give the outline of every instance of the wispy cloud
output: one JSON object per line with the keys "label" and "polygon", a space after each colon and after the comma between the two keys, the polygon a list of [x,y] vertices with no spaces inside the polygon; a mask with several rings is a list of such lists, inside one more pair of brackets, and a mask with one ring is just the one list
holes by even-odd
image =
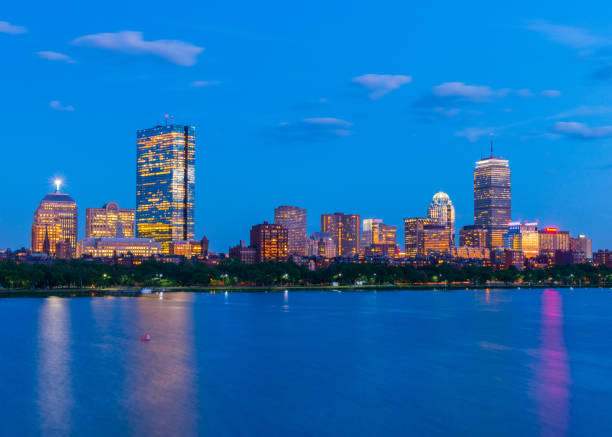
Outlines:
{"label": "wispy cloud", "polygon": [[468,127],[454,133],[454,136],[461,137],[465,137],[468,141],[472,142],[476,142],[483,136],[492,134],[493,128],[480,128]]}
{"label": "wispy cloud", "polygon": [[203,87],[219,85],[221,82],[217,80],[210,81],[204,80],[200,80],[196,81],[193,81],[191,84],[192,87]]}
{"label": "wispy cloud", "polygon": [[116,33],[102,33],[84,36],[74,39],[73,43],[78,45],[94,47],[131,54],[141,55],[145,54],[157,56],[167,60],[175,64],[183,66],[192,66],[196,64],[198,55],[205,49],[186,42],[175,40],[160,40],[148,41],[144,40],[142,32],[136,31],[121,31]]}
{"label": "wispy cloud", "polygon": [[583,105],[572,109],[555,114],[551,116],[547,117],[547,119],[558,119],[580,117],[587,117],[603,115],[610,114],[612,113],[612,106],[598,105],[593,106],[589,106]]}
{"label": "wispy cloud", "polygon": [[535,21],[530,23],[525,26],[526,29],[539,33],[551,41],[577,49],[584,49],[591,48],[603,45],[607,43],[606,39],[600,37],[593,34],[587,29],[578,27],[553,24],[543,20],[541,21]]}
{"label": "wispy cloud", "polygon": [[364,74],[364,75],[353,78],[351,82],[362,86],[371,92],[368,96],[373,99],[378,99],[405,84],[412,82],[412,77],[405,75],[375,74]]}
{"label": "wispy cloud", "polygon": [[476,85],[469,85],[462,82],[447,82],[440,85],[433,87],[432,92],[433,95],[439,98],[446,99],[455,99],[464,100],[472,102],[483,102],[490,101],[504,97],[511,91],[508,89],[503,89],[495,90],[488,86]]}
{"label": "wispy cloud", "polygon": [[49,107],[55,110],[60,111],[68,111],[70,112],[74,111],[74,107],[71,105],[63,105],[60,101],[56,100],[54,100],[49,103]]}
{"label": "wispy cloud", "polygon": [[4,21],[0,21],[0,33],[15,34],[19,34],[26,33],[27,31],[26,27],[14,25],[8,22]]}
{"label": "wispy cloud", "polygon": [[550,89],[552,90],[544,90],[540,93],[543,97],[552,98],[557,98],[561,97],[562,93],[562,92],[558,90],[554,90]]}
{"label": "wispy cloud", "polygon": [[77,62],[69,56],[65,54],[57,52],[51,51],[39,51],[35,53],[40,57],[47,60],[55,61],[59,61],[73,64]]}
{"label": "wispy cloud", "polygon": [[312,142],[325,141],[348,136],[353,132],[349,129],[354,124],[342,119],[330,117],[322,117],[320,118],[307,118],[294,123],[282,122],[276,126],[265,131],[263,134],[281,142]]}
{"label": "wispy cloud", "polygon": [[584,123],[576,122],[558,122],[552,127],[553,132],[559,134],[576,139],[595,139],[611,137],[612,135],[612,126],[603,126],[591,127]]}

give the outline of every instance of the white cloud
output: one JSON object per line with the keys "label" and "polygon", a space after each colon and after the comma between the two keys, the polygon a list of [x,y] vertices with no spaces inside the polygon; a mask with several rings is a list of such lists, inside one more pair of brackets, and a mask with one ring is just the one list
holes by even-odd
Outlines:
{"label": "white cloud", "polygon": [[371,91],[369,97],[373,99],[378,99],[392,91],[397,89],[401,86],[412,81],[412,77],[405,75],[373,74],[365,74],[361,76],[353,78],[352,82],[360,85]]}
{"label": "white cloud", "polygon": [[598,105],[600,106],[580,106],[554,115],[546,118],[551,119],[557,119],[577,117],[588,117],[593,116],[604,115],[612,113],[612,106]]}
{"label": "white cloud", "polygon": [[521,89],[517,91],[517,93],[518,95],[523,98],[530,98],[534,96],[533,92],[529,89]]}
{"label": "white cloud", "polygon": [[303,120],[306,123],[315,125],[330,126],[342,126],[349,127],[353,125],[353,123],[341,119],[330,117],[325,117],[321,118],[307,118]]}
{"label": "white cloud", "polygon": [[557,90],[544,90],[540,93],[543,97],[554,98],[558,98],[562,95],[561,91]]}
{"label": "white cloud", "polygon": [[17,26],[5,21],[0,21],[0,33],[16,34],[20,34],[28,32],[26,28],[22,26]]}
{"label": "white cloud", "polygon": [[474,102],[480,102],[492,100],[506,96],[511,91],[507,89],[492,90],[489,86],[469,85],[462,82],[447,82],[440,85],[433,87],[433,95],[442,98],[456,98],[465,99]]}
{"label": "white cloud", "polygon": [[220,84],[221,82],[216,80],[212,81],[199,80],[191,83],[191,86],[194,87],[201,87],[212,86]]}
{"label": "white cloud", "polygon": [[612,126],[605,126],[591,127],[583,123],[575,122],[556,122],[553,128],[554,132],[565,135],[569,137],[581,139],[592,139],[603,138],[612,136]]}
{"label": "white cloud", "polygon": [[76,61],[69,56],[65,54],[57,52],[49,51],[39,51],[35,53],[41,58],[53,61],[60,61],[68,63],[76,63]]}
{"label": "white cloud", "polygon": [[286,142],[311,142],[326,141],[349,136],[352,132],[349,128],[354,124],[342,119],[330,117],[322,117],[320,118],[307,118],[294,123],[282,122],[275,127],[264,132],[265,135],[272,138],[277,141]]}
{"label": "white cloud", "polygon": [[583,49],[595,47],[606,43],[606,40],[592,34],[589,30],[577,27],[552,24],[546,21],[536,21],[524,27],[529,30],[537,32],[541,34],[550,40],[576,49]]}
{"label": "white cloud", "polygon": [[489,135],[493,132],[491,128],[475,128],[469,127],[459,131],[455,132],[453,136],[463,137],[467,138],[470,142],[477,142],[482,136]]}
{"label": "white cloud", "polygon": [[55,110],[60,111],[67,111],[71,112],[74,111],[74,107],[71,105],[62,105],[60,101],[54,100],[49,103],[49,107]]}
{"label": "white cloud", "polygon": [[158,56],[178,65],[185,66],[191,66],[195,65],[197,61],[197,56],[205,49],[185,42],[176,40],[163,40],[147,41],[143,39],[143,33],[138,31],[122,31],[115,33],[102,33],[83,36],[75,39],[73,43],[78,45],[89,46],[131,54],[148,54]]}

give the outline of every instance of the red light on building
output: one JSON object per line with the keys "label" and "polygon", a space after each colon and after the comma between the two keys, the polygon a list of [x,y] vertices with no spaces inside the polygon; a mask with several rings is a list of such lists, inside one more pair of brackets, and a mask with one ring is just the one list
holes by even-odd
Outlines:
{"label": "red light on building", "polygon": [[546,227],[544,230],[545,232],[550,234],[554,234],[558,233],[558,228],[554,227]]}

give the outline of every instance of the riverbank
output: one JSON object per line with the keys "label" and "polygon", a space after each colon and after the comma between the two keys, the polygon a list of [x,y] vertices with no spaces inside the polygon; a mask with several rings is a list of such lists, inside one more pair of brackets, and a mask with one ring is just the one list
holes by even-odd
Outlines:
{"label": "riverbank", "polygon": [[[497,283],[493,284],[455,284],[443,285],[426,284],[394,285],[390,284],[370,285],[341,285],[335,286],[327,285],[295,286],[227,286],[150,288],[152,294],[161,292],[168,293],[182,292],[205,293],[234,292],[270,292],[299,291],[326,291],[330,292],[341,291],[357,292],[362,291],[398,291],[405,290],[422,291],[426,290],[437,291],[468,290],[517,289],[568,288],[610,288],[609,284],[597,286],[590,285],[533,284]],[[141,292],[142,288],[116,288],[79,288],[35,289],[0,289],[0,298],[22,297],[33,297],[37,298],[56,297],[131,297],[146,296],[151,294]]]}

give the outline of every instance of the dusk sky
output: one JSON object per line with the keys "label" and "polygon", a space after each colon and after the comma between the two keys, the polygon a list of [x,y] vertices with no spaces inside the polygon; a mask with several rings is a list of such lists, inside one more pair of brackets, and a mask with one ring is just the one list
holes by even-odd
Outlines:
{"label": "dusk sky", "polygon": [[251,2],[115,2],[21,2],[5,3],[0,14],[2,150],[0,169],[4,178],[0,216],[0,248],[29,246],[33,213],[44,194],[53,191],[52,179],[60,175],[79,208],[79,239],[84,236],[85,210],[114,200],[122,207],[135,208],[136,130],[163,124],[165,114],[173,115],[177,123],[196,125],[196,237],[208,236],[213,251],[225,252],[240,239],[248,240],[251,225],[273,220],[274,207],[285,204],[308,209],[308,233],[320,230],[320,214],[338,212],[358,214],[398,226],[399,244],[403,243],[403,217],[424,216],[431,198],[439,189],[448,193],[457,210],[457,229],[473,222],[473,167],[482,154],[488,154],[490,133],[494,134],[495,153],[510,160],[512,172],[512,217],[593,237],[593,249],[612,248],[612,92],[612,2],[598,1],[559,6],[557,1],[517,1],[502,8],[499,2],[373,2],[369,1]]}

